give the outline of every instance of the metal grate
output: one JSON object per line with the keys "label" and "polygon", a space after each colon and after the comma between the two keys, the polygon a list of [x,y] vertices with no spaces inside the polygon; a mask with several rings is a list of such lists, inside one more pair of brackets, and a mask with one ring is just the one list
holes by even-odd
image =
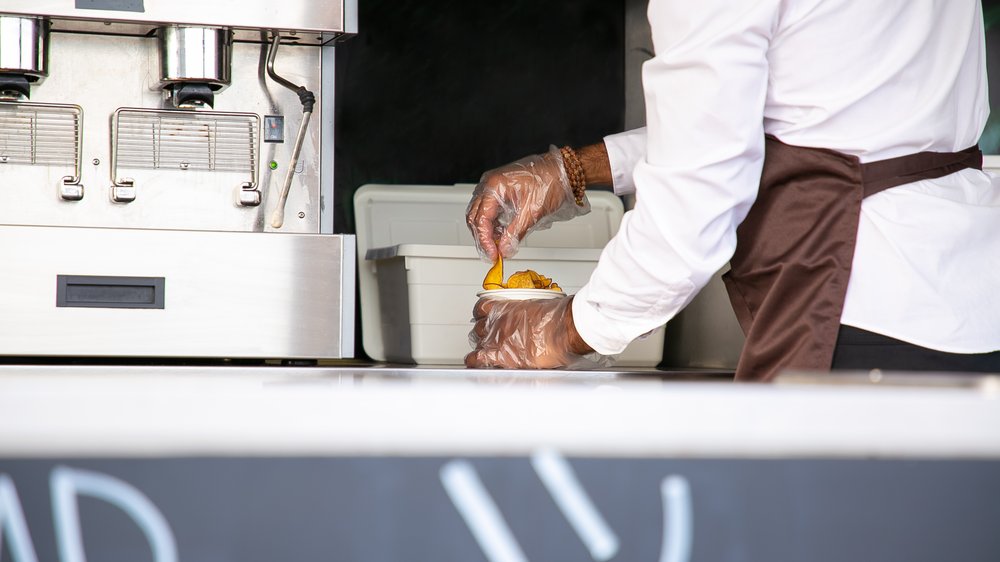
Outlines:
{"label": "metal grate", "polygon": [[20,102],[0,102],[0,164],[4,163],[38,165],[61,165],[78,167],[82,136],[81,124],[82,110],[77,106]]}
{"label": "metal grate", "polygon": [[210,112],[202,113],[162,110],[118,109],[113,120],[114,152],[117,168],[245,172],[256,178],[258,155],[259,118],[256,114]]}

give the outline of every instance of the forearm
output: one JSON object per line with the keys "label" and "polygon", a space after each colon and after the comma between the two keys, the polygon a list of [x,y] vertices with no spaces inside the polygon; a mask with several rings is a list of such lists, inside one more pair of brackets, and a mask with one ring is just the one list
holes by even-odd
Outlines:
{"label": "forearm", "polygon": [[612,173],[606,145],[602,142],[582,147],[575,150],[585,175],[587,187],[598,186],[610,186],[612,183]]}

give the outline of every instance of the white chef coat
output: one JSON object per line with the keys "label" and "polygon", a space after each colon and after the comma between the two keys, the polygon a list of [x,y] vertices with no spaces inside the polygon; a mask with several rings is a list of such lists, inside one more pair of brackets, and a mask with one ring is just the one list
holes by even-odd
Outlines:
{"label": "white chef coat", "polygon": [[[756,197],[763,160],[764,132],[792,145],[830,148],[870,162],[923,151],[956,152],[976,144],[988,117],[982,8],[979,0],[698,0],[651,0],[648,12],[656,55],[642,67],[648,128],[605,138],[617,193],[636,192],[636,203],[603,253],[592,278],[573,301],[573,312],[581,337],[600,353],[620,353],[631,340],[674,317],[733,255],[736,229]],[[934,349],[962,354],[1000,350],[1000,181],[979,170],[965,170],[945,177],[899,186],[864,199],[842,323]]]}

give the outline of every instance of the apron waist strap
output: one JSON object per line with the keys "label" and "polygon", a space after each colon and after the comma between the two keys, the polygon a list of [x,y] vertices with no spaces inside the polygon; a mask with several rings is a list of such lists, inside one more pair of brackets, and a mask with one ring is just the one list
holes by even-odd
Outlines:
{"label": "apron waist strap", "polygon": [[983,154],[977,145],[961,151],[952,153],[922,152],[879,161],[861,164],[864,193],[865,198],[890,188],[922,180],[939,178],[967,168],[982,169]]}

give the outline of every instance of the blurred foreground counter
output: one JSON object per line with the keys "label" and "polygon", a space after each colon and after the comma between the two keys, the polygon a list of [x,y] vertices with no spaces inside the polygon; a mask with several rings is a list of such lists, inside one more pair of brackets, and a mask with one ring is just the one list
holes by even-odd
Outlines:
{"label": "blurred foreground counter", "polygon": [[0,560],[13,562],[106,560],[205,561],[339,560],[362,561],[768,561],[978,561],[1000,559],[1000,379],[995,377],[875,375],[787,376],[770,385],[737,385],[694,373],[636,372],[540,372],[334,367],[73,367],[0,365]]}

